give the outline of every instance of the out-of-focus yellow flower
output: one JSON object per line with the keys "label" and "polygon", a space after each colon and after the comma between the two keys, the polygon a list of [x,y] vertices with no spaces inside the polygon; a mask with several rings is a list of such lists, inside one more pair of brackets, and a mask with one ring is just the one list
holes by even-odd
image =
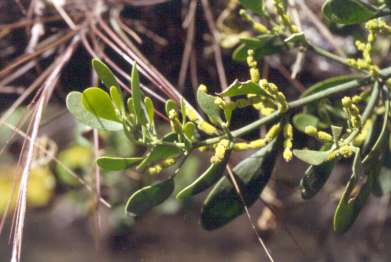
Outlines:
{"label": "out-of-focus yellow flower", "polygon": [[[27,199],[28,207],[42,207],[48,204],[54,193],[55,184],[55,180],[54,176],[50,170],[48,166],[39,166],[37,167],[33,167],[30,172],[28,185],[27,192]],[[14,186],[14,181],[18,174],[18,170],[14,167],[8,166],[0,167],[1,172],[0,175],[0,215],[4,213],[6,209],[12,193]],[[18,187],[17,187],[12,201],[10,205],[10,211],[14,210],[16,206],[16,202]]]}

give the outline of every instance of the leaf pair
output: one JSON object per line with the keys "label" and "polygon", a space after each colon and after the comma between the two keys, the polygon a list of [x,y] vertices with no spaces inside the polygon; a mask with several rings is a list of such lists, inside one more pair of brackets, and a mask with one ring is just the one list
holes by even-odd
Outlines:
{"label": "leaf pair", "polygon": [[92,87],[88,88],[81,93],[75,91],[68,94],[66,101],[67,108],[75,117],[79,121],[93,128],[114,131],[122,130],[123,127],[120,114],[124,112],[124,105],[122,93],[116,80],[111,70],[103,63],[97,59],[93,59],[92,65],[99,77],[111,94],[98,87]]}

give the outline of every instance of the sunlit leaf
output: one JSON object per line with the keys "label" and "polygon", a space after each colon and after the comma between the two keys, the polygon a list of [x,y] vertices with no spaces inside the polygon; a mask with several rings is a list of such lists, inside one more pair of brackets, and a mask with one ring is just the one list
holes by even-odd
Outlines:
{"label": "sunlit leaf", "polygon": [[154,126],[155,108],[152,99],[149,97],[145,97],[144,102],[146,109],[146,111],[148,116],[148,120],[152,127]]}
{"label": "sunlit leaf", "polygon": [[122,93],[118,87],[114,86],[113,85],[110,89],[110,95],[115,106],[119,111],[123,113],[125,110],[125,108]]}
{"label": "sunlit leaf", "polygon": [[68,109],[77,120],[82,123],[90,127],[100,129],[112,131],[118,131],[123,129],[123,125],[116,121],[107,120],[102,118],[99,118],[90,112],[86,110],[82,104],[82,93],[74,91],[68,94],[66,101],[66,105]]}
{"label": "sunlit leaf", "polygon": [[196,125],[192,122],[187,122],[183,127],[183,131],[185,136],[190,140],[194,137],[196,130]]}
{"label": "sunlit leaf", "polygon": [[293,153],[296,157],[305,162],[312,165],[319,165],[326,161],[327,160],[330,153],[330,151],[319,151],[306,149],[298,150],[300,149],[296,149],[292,151],[294,152]]}
{"label": "sunlit leaf", "polygon": [[119,88],[119,85],[114,75],[108,66],[105,64],[100,60],[95,58],[95,59],[92,60],[92,65],[100,80],[103,82],[107,89],[111,88],[113,86]]}
{"label": "sunlit leaf", "polygon": [[165,111],[167,116],[168,116],[170,111],[172,110],[177,111],[177,105],[175,101],[171,99],[168,99],[165,103]]}
{"label": "sunlit leaf", "polygon": [[132,99],[133,105],[133,109],[139,124],[144,125],[147,123],[143,108],[143,94],[140,85],[139,75],[136,64],[134,64],[132,68],[131,79]]}
{"label": "sunlit leaf", "polygon": [[220,114],[221,110],[218,105],[215,104],[216,97],[208,94],[199,88],[197,92],[197,100],[198,104],[203,112],[208,116],[212,123],[217,124],[222,122]]}
{"label": "sunlit leaf", "polygon": [[158,205],[165,201],[173,192],[175,187],[174,181],[172,178],[165,180],[146,187],[142,188],[131,195],[126,204],[125,208],[127,212],[131,214],[136,216],[141,215]]}
{"label": "sunlit leaf", "polygon": [[100,88],[94,87],[90,87],[83,91],[82,96],[82,103],[84,108],[96,116],[96,117],[101,118],[108,120],[120,122],[116,113],[112,102],[109,94]]}

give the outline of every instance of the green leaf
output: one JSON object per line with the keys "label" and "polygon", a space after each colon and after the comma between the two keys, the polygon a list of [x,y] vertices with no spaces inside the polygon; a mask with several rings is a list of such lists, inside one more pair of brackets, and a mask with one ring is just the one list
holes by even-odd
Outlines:
{"label": "green leaf", "polygon": [[327,161],[317,166],[311,165],[306,171],[304,176],[300,182],[301,194],[304,199],[309,199],[316,195],[319,192],[326,182],[335,166],[336,160],[330,160],[332,161]]}
{"label": "green leaf", "polygon": [[121,122],[118,118],[117,114],[115,110],[109,94],[100,88],[94,87],[90,87],[83,91],[82,96],[82,103],[84,108],[96,116],[96,117],[114,121]]}
{"label": "green leaf", "polygon": [[261,95],[265,95],[265,91],[257,84],[251,81],[241,82],[237,80],[235,80],[230,86],[221,93],[218,95],[222,96],[227,97],[241,96],[250,94]]}
{"label": "green leaf", "polygon": [[183,132],[186,137],[191,141],[195,134],[197,127],[196,129],[196,125],[192,122],[186,122],[188,123],[184,124],[183,128]]}
{"label": "green leaf", "polygon": [[149,97],[145,97],[144,102],[146,109],[146,110],[148,117],[149,123],[151,123],[151,126],[154,127],[154,126],[155,108],[152,99]]}
{"label": "green leaf", "polygon": [[103,156],[98,158],[97,161],[98,166],[105,170],[111,171],[115,171],[124,170],[134,166],[140,163],[140,162],[144,159],[139,157],[133,158],[112,157],[107,156]]}
{"label": "green leaf", "polygon": [[361,77],[354,75],[341,75],[343,76],[332,77],[325,80],[319,82],[309,87],[306,91],[302,93],[301,97],[305,97],[310,95],[327,89],[332,87],[346,83],[353,80],[357,80],[361,78]]}
{"label": "green leaf", "polygon": [[240,0],[240,4],[245,8],[252,11],[253,12],[261,16],[265,15],[264,14],[264,0]]}
{"label": "green leaf", "polygon": [[160,161],[169,158],[174,157],[182,153],[182,149],[174,145],[168,145],[164,144],[162,145],[158,145],[153,148],[146,156],[142,162],[136,168],[141,170],[150,165],[158,161]]}
{"label": "green leaf", "polygon": [[221,110],[218,105],[215,104],[216,97],[208,94],[201,89],[203,88],[198,88],[197,93],[197,101],[201,109],[208,117],[211,121],[212,123],[216,124],[220,124],[222,121],[220,115]]}
{"label": "green leaf", "polygon": [[117,87],[115,86],[111,86],[110,91],[110,95],[113,102],[116,108],[122,113],[126,112],[125,111],[125,108],[122,94],[121,90]]}
{"label": "green leaf", "polygon": [[163,202],[171,195],[174,190],[175,186],[174,180],[171,178],[166,180],[165,180],[146,187],[142,188],[131,195],[127,202],[125,207],[126,211],[136,216],[141,215]]}
{"label": "green leaf", "polygon": [[358,216],[361,210],[364,206],[370,194],[373,181],[373,176],[367,177],[367,180],[358,181],[353,174],[351,179],[348,183],[335,211],[333,222],[333,228],[336,233],[342,234],[349,230],[352,225]]}
{"label": "green leaf", "polygon": [[303,113],[299,113],[294,116],[292,120],[293,124],[294,125],[296,129],[300,130],[301,132],[305,132],[305,127],[308,126],[312,126],[317,127],[319,122],[319,119],[316,117],[310,114]]}
{"label": "green leaf", "polygon": [[113,121],[99,118],[93,114],[86,110],[82,104],[82,93],[74,91],[67,94],[66,104],[67,108],[78,121],[92,128],[101,129],[111,131],[116,131],[123,130],[123,125],[117,121]]}
{"label": "green leaf", "polygon": [[340,138],[342,134],[343,130],[343,128],[339,126],[332,125],[331,128],[333,139],[335,142],[339,141]]}
{"label": "green leaf", "polygon": [[298,158],[303,161],[309,164],[314,165],[316,166],[321,164],[327,160],[330,153],[330,151],[319,151],[306,149],[298,150],[300,149],[295,149],[294,151],[293,149],[293,154]]}
{"label": "green leaf", "polygon": [[132,99],[133,105],[133,109],[138,123],[142,125],[144,125],[147,123],[145,113],[144,115],[143,94],[140,85],[139,75],[136,64],[134,64],[132,68],[131,79]]}
{"label": "green leaf", "polygon": [[103,82],[107,89],[111,88],[113,86],[119,88],[119,85],[112,72],[109,67],[100,60],[95,58],[95,59],[92,60],[92,65],[99,78]]}
{"label": "green leaf", "polygon": [[381,166],[380,172],[375,182],[374,189],[371,191],[377,196],[382,196],[391,192],[391,168],[383,166],[382,168]]}
{"label": "green leaf", "polygon": [[[370,151],[364,159],[363,164],[366,168],[367,173],[373,174],[374,180],[374,184],[371,190],[375,193],[381,193],[388,190],[386,188],[382,188],[381,181],[380,179],[386,178],[388,177],[384,177],[378,178],[381,173],[383,169],[383,175],[385,170],[387,170],[387,162],[382,166],[378,163],[382,163],[387,160],[385,150],[386,152],[388,142],[387,139],[389,137],[390,133],[387,127],[389,120],[389,115],[390,107],[389,103],[386,103],[382,126],[380,133],[378,137]],[[388,96],[388,90],[387,93]]]}
{"label": "green leaf", "polygon": [[176,197],[179,199],[185,199],[193,196],[204,191],[216,183],[223,175],[227,164],[230,158],[231,150],[227,150],[222,161],[215,164],[211,164],[207,170],[201,175],[192,183],[179,192]]}
{"label": "green leaf", "polygon": [[175,101],[171,99],[168,99],[165,103],[165,111],[167,116],[169,116],[169,112],[172,110],[175,110],[173,111],[177,112],[177,105]]}
{"label": "green leaf", "polygon": [[[309,199],[316,195],[321,189],[323,187],[335,166],[337,160],[329,160],[317,166],[312,165],[306,170],[304,175],[300,182],[300,189],[303,199]],[[321,149],[322,151],[326,151],[331,148],[331,144],[325,144]]]}
{"label": "green leaf", "polygon": [[254,49],[254,59],[259,60],[265,56],[281,52],[285,50],[286,46],[282,39],[278,35],[274,35],[266,34],[268,35],[263,35],[255,37],[242,38],[241,41],[242,44],[233,52],[233,59],[236,61],[245,62],[247,58],[247,54],[249,49]]}
{"label": "green leaf", "polygon": [[[352,167],[352,173],[351,177],[339,202],[334,215],[333,226],[335,232],[341,234],[346,232],[354,223],[365,204],[372,190],[375,180],[378,175],[379,169],[374,168],[372,159],[367,158],[361,163],[360,151],[358,148],[355,153],[356,153]],[[383,155],[381,151],[377,151],[375,158],[377,162],[381,161],[382,155]]]}
{"label": "green leaf", "polygon": [[[281,143],[280,139],[273,141],[266,146],[239,163],[234,169],[235,178],[240,188],[245,203],[248,207],[254,204],[266,185],[272,173],[278,149]],[[229,178],[223,177],[214,187],[206,199],[203,206],[201,217],[201,223],[203,228],[207,230],[212,230],[223,226],[242,214],[244,211],[243,203],[238,195]]]}
{"label": "green leaf", "polygon": [[346,24],[346,25],[366,22],[377,15],[377,12],[375,8],[359,0],[329,0],[325,2],[322,8],[322,12],[325,17],[330,21],[340,24]]}

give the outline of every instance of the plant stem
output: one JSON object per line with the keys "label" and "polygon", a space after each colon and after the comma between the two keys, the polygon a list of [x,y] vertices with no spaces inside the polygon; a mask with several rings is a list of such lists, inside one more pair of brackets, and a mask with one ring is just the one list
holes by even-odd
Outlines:
{"label": "plant stem", "polygon": [[[328,97],[337,93],[343,92],[369,84],[373,83],[375,80],[369,76],[359,80],[353,80],[319,92],[293,101],[288,103],[289,109],[285,114],[289,113],[292,110],[311,103],[316,101],[320,99]],[[252,123],[231,132],[232,136],[236,138],[241,136],[265,124],[275,121],[283,115],[283,114],[277,111]],[[202,141],[196,144],[196,146],[204,145],[208,145],[216,143],[225,136],[219,136]],[[379,72],[383,79],[391,78],[391,67],[387,67]]]}
{"label": "plant stem", "polygon": [[330,59],[346,66],[351,67],[346,61],[346,58],[339,56],[320,47],[319,47],[307,42],[307,47],[319,55]]}

